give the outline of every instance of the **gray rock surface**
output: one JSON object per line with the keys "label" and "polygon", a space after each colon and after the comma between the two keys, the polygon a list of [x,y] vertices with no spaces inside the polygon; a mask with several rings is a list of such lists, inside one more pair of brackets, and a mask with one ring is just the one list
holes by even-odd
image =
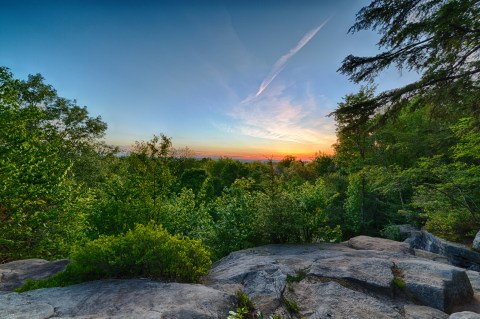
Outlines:
{"label": "gray rock surface", "polygon": [[423,304],[440,310],[446,312],[451,312],[454,306],[466,302],[464,301],[472,300],[474,293],[468,277],[466,271],[462,269],[443,264],[433,263],[429,261],[416,259],[404,259],[395,261],[395,266],[399,268],[401,278],[406,284],[405,290],[407,294]]}
{"label": "gray rock surface", "polygon": [[325,282],[308,280],[310,281],[303,281],[294,287],[294,291],[286,294],[286,298],[293,300],[298,304],[300,311],[300,317],[324,319],[330,318],[347,319],[377,318],[379,319],[388,318],[404,318],[401,314],[401,308],[395,306],[381,301],[362,292],[353,290],[343,286],[336,282]]}
{"label": "gray rock surface", "polygon": [[18,319],[23,318],[36,318],[41,319],[65,317],[80,318],[84,317],[97,318],[179,318],[189,319],[194,318],[225,318],[229,310],[235,308],[235,299],[233,295],[200,285],[173,283],[164,283],[138,279],[136,280],[112,280],[91,282],[60,288],[41,289],[19,294],[15,293],[0,295],[0,318]]}
{"label": "gray rock surface", "polygon": [[414,249],[414,255],[418,257],[434,261],[440,263],[448,264],[451,265],[451,264],[448,259],[444,256],[438,254],[423,250],[419,249]]}
{"label": "gray rock surface", "polygon": [[480,271],[480,253],[471,250],[463,245],[449,242],[437,237],[432,234],[425,231],[420,231],[416,232],[412,232],[410,237],[404,241],[409,244],[412,249],[418,249],[445,256],[452,265],[453,265],[471,270]]}
{"label": "gray rock surface", "polygon": [[478,252],[480,252],[480,230],[476,235],[473,241],[472,245],[472,249]]}
{"label": "gray rock surface", "polygon": [[[235,252],[215,263],[201,285],[158,282],[144,279],[96,281],[62,288],[42,289],[23,293],[5,292],[0,295],[0,318],[78,318],[226,318],[229,310],[236,310],[235,292],[242,289],[265,316],[276,313],[288,318],[334,318],[339,319],[374,318],[443,319],[450,318],[447,313],[467,311],[479,312],[480,273],[438,262],[434,259],[415,256],[405,244],[383,239],[374,239],[362,236],[344,244],[276,245],[269,245]],[[18,261],[15,267],[2,265],[1,269],[13,279],[4,283],[24,280],[27,273],[37,276],[39,272],[33,271],[46,262],[33,262],[30,270],[27,266],[28,262]],[[289,313],[289,302],[299,307],[298,314]]]}
{"label": "gray rock surface", "polygon": [[[403,305],[416,303],[449,312],[456,304],[472,301],[473,290],[465,270],[456,267],[418,258],[401,250],[393,251],[359,250],[337,244],[320,245],[272,245],[236,252],[214,264],[206,280],[206,284],[220,290],[230,291],[241,288],[250,296],[259,309],[266,313],[277,312],[284,308],[283,299],[293,287],[296,294],[300,294],[291,279],[302,271],[308,276],[305,280],[320,282],[336,282],[353,294],[334,295],[339,299],[342,295],[346,299],[330,304],[328,310],[320,316],[321,311],[316,311],[317,315],[311,318],[321,318],[329,313],[341,318],[345,315],[340,308],[352,302],[352,298],[362,293],[393,309],[402,309]],[[393,279],[400,274],[405,283],[405,292],[400,291],[393,283]],[[375,314],[374,307],[368,311],[373,311],[371,318],[382,317],[385,313],[385,309]],[[315,300],[303,301],[303,297],[298,297],[298,301],[305,302],[307,307],[315,304]],[[352,303],[361,303],[363,296]],[[315,289],[326,289],[325,287],[317,285]],[[397,298],[402,292],[405,296]],[[390,318],[396,317],[391,313]],[[332,289],[330,285],[327,291]]]}
{"label": "gray rock surface", "polygon": [[458,312],[451,315],[448,319],[480,319],[480,315],[476,313],[468,311],[463,311],[465,312]]}
{"label": "gray rock surface", "polygon": [[424,306],[412,305],[405,305],[404,308],[404,314],[406,319],[446,319],[450,316],[449,315],[443,312],[433,308]]}
{"label": "gray rock surface", "polygon": [[413,254],[413,250],[409,244],[403,242],[399,242],[387,239],[370,237],[366,236],[358,236],[352,238],[346,242],[348,246],[355,249],[366,250],[386,251],[391,252],[398,252],[408,254]]}
{"label": "gray rock surface", "polygon": [[27,259],[25,260],[20,260],[2,264],[0,264],[0,291],[12,291],[16,288],[20,287],[26,279],[40,279],[48,277],[60,271],[63,271],[70,260],[66,259],[51,262],[41,259]]}

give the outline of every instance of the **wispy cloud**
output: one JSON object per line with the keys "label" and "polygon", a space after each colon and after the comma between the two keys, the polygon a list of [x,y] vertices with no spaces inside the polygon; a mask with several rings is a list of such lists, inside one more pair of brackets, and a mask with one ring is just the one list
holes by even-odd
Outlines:
{"label": "wispy cloud", "polygon": [[284,68],[288,61],[300,51],[320,30],[327,23],[329,19],[325,21],[317,27],[311,30],[305,34],[295,47],[294,47],[287,53],[278,59],[274,65],[269,73],[262,82],[255,96],[256,97],[260,96],[270,84],[278,75]]}
{"label": "wispy cloud", "polygon": [[[290,95],[286,94],[285,87],[278,85],[251,103],[238,105],[231,111],[229,115],[237,120],[239,124],[232,128],[230,126],[231,131],[236,131],[244,135],[258,138],[303,144],[318,144],[330,146],[334,137],[333,131],[334,126],[330,119],[325,118],[325,110],[312,95],[300,96],[299,91],[295,99]],[[321,104],[326,104],[325,101]]]}
{"label": "wispy cloud", "polygon": [[296,45],[276,61],[271,70],[262,82],[255,94],[251,94],[231,109],[228,115],[235,120],[227,127],[216,126],[222,131],[271,141],[273,145],[293,147],[297,149],[306,148],[312,151],[319,149],[329,149],[335,140],[333,120],[325,117],[333,108],[330,102],[321,97],[312,95],[309,89],[309,83],[304,83],[307,87],[300,84],[284,86],[283,82],[272,84],[272,81],[280,74],[287,64],[325,25],[328,20],[306,33]]}

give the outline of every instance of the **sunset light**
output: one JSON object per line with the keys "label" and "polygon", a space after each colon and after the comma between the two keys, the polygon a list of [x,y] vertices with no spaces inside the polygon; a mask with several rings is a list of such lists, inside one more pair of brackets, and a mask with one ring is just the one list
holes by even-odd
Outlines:
{"label": "sunset light", "polygon": [[24,78],[29,74],[41,73],[47,81],[57,89],[60,96],[74,97],[95,116],[100,115],[108,126],[104,141],[123,148],[161,133],[171,137],[175,148],[189,147],[199,156],[259,159],[292,155],[308,161],[316,152],[330,153],[335,142],[335,123],[329,116],[344,95],[357,87],[336,72],[344,57],[355,48],[368,46],[371,51],[377,38],[372,32],[353,37],[347,33],[352,17],[368,1],[305,1],[298,5],[293,2],[279,2],[273,7],[267,2],[242,1],[238,2],[220,1],[196,2],[149,2],[147,6],[130,2],[93,2],[69,1],[57,6],[32,1],[27,9],[14,2],[3,3],[0,18],[10,31],[0,34],[3,43],[0,58],[17,77]]}

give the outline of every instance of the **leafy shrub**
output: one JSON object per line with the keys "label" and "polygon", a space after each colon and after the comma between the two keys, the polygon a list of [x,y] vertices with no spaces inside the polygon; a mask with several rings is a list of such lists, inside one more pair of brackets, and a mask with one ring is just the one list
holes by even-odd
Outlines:
{"label": "leafy shrub", "polygon": [[342,237],[342,233],[339,226],[332,228],[328,223],[328,218],[325,208],[328,203],[324,182],[319,178],[314,185],[306,181],[304,184],[295,186],[291,189],[278,189],[264,193],[257,193],[256,200],[257,213],[255,223],[256,230],[263,243],[293,243],[319,241],[339,241]]}
{"label": "leafy shrub", "polygon": [[299,313],[300,310],[298,305],[294,300],[283,297],[283,301],[285,305],[285,306],[289,312],[294,313]]}
{"label": "leafy shrub", "polygon": [[238,300],[238,304],[239,308],[245,308],[250,311],[253,310],[254,310],[254,308],[253,304],[248,295],[244,292],[240,290],[236,292],[236,296]]}
{"label": "leafy shrub", "polygon": [[184,188],[177,194],[163,203],[161,210],[161,216],[160,220],[162,224],[170,233],[197,239],[204,238],[206,233],[211,229],[212,220],[211,217],[202,205],[197,205],[196,195],[193,190]]}
{"label": "leafy shrub", "polygon": [[400,241],[401,239],[400,234],[400,230],[398,226],[399,225],[386,225],[381,231],[382,238],[383,237],[391,240]]}
{"label": "leafy shrub", "polygon": [[72,256],[74,261],[68,265],[65,271],[49,278],[43,280],[27,282],[19,291],[23,291],[40,288],[56,286],[64,286],[90,280],[110,278],[120,278],[143,277],[197,282],[199,277],[207,273],[211,264],[210,253],[205,248],[200,241],[170,235],[163,227],[151,223],[147,225],[136,225],[135,229],[130,231],[123,235],[115,236],[102,236],[95,240],[86,242],[82,245],[75,247]]}
{"label": "leafy shrub", "polygon": [[235,181],[230,187],[225,189],[221,197],[218,197],[210,206],[212,213],[216,218],[214,225],[213,223],[212,231],[207,241],[208,246],[212,249],[214,258],[218,259],[229,254],[231,252],[255,246],[253,240],[254,229],[253,220],[256,212],[255,207],[255,198],[249,190],[255,182],[251,179],[244,179],[242,178]]}

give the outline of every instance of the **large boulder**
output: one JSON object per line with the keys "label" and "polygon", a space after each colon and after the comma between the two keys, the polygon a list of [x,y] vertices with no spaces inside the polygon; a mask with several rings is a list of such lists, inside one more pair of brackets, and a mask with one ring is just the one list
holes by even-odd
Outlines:
{"label": "large boulder", "polygon": [[410,237],[404,241],[409,244],[412,249],[418,249],[445,256],[452,265],[453,265],[471,270],[480,271],[480,253],[474,251],[461,244],[452,243],[437,237],[432,234],[425,231],[420,231],[416,232],[412,232]]}
{"label": "large boulder", "polygon": [[15,293],[0,295],[0,318],[18,319],[23,318],[36,318],[40,319],[55,318],[83,318],[172,318],[183,319],[200,318],[204,319],[213,318],[224,318],[228,315],[228,311],[235,308],[236,296],[200,285],[173,283],[164,283],[138,279],[136,280],[110,280],[90,282],[61,288],[42,289],[19,294]]}
{"label": "large boulder", "polygon": [[472,286],[465,270],[455,267],[425,260],[413,259],[404,259],[395,261],[395,266],[398,270],[399,279],[405,284],[404,288],[406,293],[415,300],[425,305],[450,313],[456,305],[464,303],[465,301],[472,300],[474,293]]}
{"label": "large boulder", "polygon": [[[350,241],[350,247],[345,244],[269,245],[235,252],[215,263],[201,285],[165,283],[143,279],[95,281],[62,288],[42,289],[23,293],[5,292],[0,295],[0,318],[207,318],[224,318],[237,307],[235,293],[240,290],[247,294],[257,309],[267,317],[274,313],[290,318],[341,319],[366,318],[447,319],[448,313],[465,311],[480,312],[478,295],[472,296],[480,287],[480,277],[478,273],[435,261],[430,258],[421,258],[412,254],[410,249],[405,250],[405,244],[362,236]],[[27,262],[17,262],[18,268],[9,266],[9,274],[20,271]],[[38,271],[30,274],[38,276]]]}
{"label": "large boulder", "polygon": [[[241,289],[247,293],[263,313],[283,312],[285,308],[285,296],[291,295],[300,304],[304,304],[302,315],[312,318],[328,318],[327,313],[336,314],[337,318],[350,318],[342,308],[351,301],[352,296],[359,296],[358,293],[366,293],[390,310],[380,309],[373,306],[367,311],[372,311],[371,318],[396,318],[397,311],[407,304],[419,303],[442,312],[450,312],[455,305],[472,300],[473,291],[466,273],[464,269],[424,259],[417,258],[400,249],[395,251],[357,250],[338,244],[317,245],[270,245],[236,252],[214,264],[206,280],[206,284],[214,288],[230,292]],[[310,305],[317,305],[313,293],[301,293],[307,286],[310,290],[332,295],[331,300],[341,297],[345,299],[325,305],[325,314],[319,317],[320,310],[313,311]],[[320,285],[329,282],[337,283],[342,286],[342,293],[334,295],[332,285]],[[400,288],[393,282],[399,275],[406,286]],[[403,290],[404,298],[396,298]],[[346,293],[343,288],[351,291]],[[311,312],[317,313],[315,317]]]}
{"label": "large boulder", "polygon": [[51,262],[41,259],[27,259],[25,260],[19,260],[3,264],[0,264],[0,291],[12,291],[16,288],[20,287],[26,279],[42,279],[53,275],[61,271],[63,271],[70,260],[64,259]]}

